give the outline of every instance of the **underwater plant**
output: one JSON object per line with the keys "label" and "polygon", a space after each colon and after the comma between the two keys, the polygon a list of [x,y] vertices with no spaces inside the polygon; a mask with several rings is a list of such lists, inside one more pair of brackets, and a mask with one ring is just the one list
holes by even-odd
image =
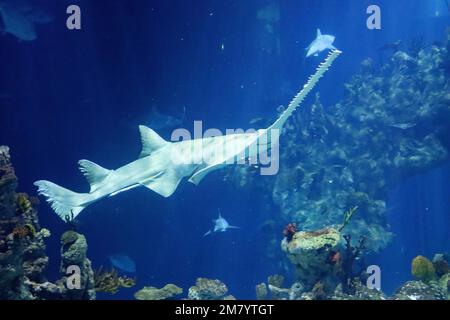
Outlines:
{"label": "underwater plant", "polygon": [[94,270],[94,275],[95,291],[99,292],[103,292],[112,294],[116,294],[120,288],[129,288],[134,286],[136,282],[135,279],[124,276],[119,276],[117,270],[113,268],[109,271],[103,269],[103,267],[101,267],[95,271]]}
{"label": "underwater plant", "polygon": [[17,203],[18,209],[21,213],[25,213],[29,212],[32,208],[31,202],[29,201],[28,196],[24,193],[19,193],[17,196]]}
{"label": "underwater plant", "polygon": [[294,235],[297,231],[297,227],[295,223],[290,223],[284,228],[283,233],[283,234],[287,241],[288,242],[292,241],[292,239]]}
{"label": "underwater plant", "polygon": [[28,229],[29,231],[30,236],[35,237],[36,237],[37,233],[35,227],[30,223],[26,223],[24,227]]}
{"label": "underwater plant", "polygon": [[350,220],[353,216],[356,211],[357,211],[358,207],[359,206],[356,206],[350,209],[345,212],[344,213],[344,220],[340,227],[338,229],[339,233],[340,232],[346,227]]}
{"label": "underwater plant", "polygon": [[436,274],[435,269],[432,262],[427,258],[423,256],[420,255],[415,257],[412,261],[411,268],[411,272],[413,276],[422,281],[426,283],[428,283],[436,278]]}
{"label": "underwater plant", "polygon": [[344,235],[343,237],[345,241],[345,249],[341,259],[339,274],[341,279],[342,289],[343,292],[349,294],[354,293],[355,289],[354,284],[354,279],[357,275],[354,269],[354,264],[357,259],[360,258],[363,252],[366,247],[366,242],[367,238],[365,236],[361,236],[356,246],[352,246],[351,241],[351,235]]}
{"label": "underwater plant", "polygon": [[50,230],[49,230],[45,228],[41,228],[41,229],[37,234],[44,238],[48,238],[52,235],[51,234]]}

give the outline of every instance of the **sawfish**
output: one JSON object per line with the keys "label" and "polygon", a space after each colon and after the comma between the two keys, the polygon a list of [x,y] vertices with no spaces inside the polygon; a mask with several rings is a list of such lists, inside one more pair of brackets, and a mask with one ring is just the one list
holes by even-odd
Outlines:
{"label": "sawfish", "polygon": [[[339,55],[342,51],[332,50],[303,87],[295,96],[284,111],[279,116],[274,123],[267,128],[252,132],[238,133],[171,142],[165,140],[153,130],[145,126],[139,126],[141,137],[142,149],[138,159],[114,170],[107,169],[91,161],[83,159],[79,161],[80,169],[87,179],[90,185],[90,191],[86,193],[78,193],[67,189],[49,181],[41,180],[34,182],[39,194],[44,196],[58,216],[67,222],[76,218],[83,209],[95,202],[138,187],[145,187],[164,197],[169,197],[174,193],[183,178],[196,185],[208,174],[227,165],[237,163],[232,160],[243,155],[249,158],[257,158],[259,154],[266,152],[272,148],[273,137],[278,135],[286,121],[298,107]],[[197,159],[200,153],[202,159]]]}

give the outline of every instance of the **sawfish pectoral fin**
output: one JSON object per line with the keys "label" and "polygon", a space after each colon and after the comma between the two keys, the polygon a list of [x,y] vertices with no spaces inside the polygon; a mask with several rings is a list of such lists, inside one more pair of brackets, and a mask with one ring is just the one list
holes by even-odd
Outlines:
{"label": "sawfish pectoral fin", "polygon": [[167,170],[161,172],[153,177],[150,178],[143,181],[139,182],[139,184],[148,188],[159,194],[164,197],[169,197],[174,193],[182,178],[182,176],[177,175],[176,171],[172,170]]}
{"label": "sawfish pectoral fin", "polygon": [[200,170],[194,173],[188,180],[190,182],[196,185],[198,185],[205,176],[209,173],[213,171],[221,168],[227,165],[223,163],[219,163],[221,164],[217,164],[211,165]]}

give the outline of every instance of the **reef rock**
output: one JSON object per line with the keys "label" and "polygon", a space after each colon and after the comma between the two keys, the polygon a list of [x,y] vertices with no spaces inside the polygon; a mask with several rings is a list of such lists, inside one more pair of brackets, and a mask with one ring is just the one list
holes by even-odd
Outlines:
{"label": "reef rock", "polygon": [[433,281],[427,284],[421,281],[408,281],[401,287],[397,290],[393,297],[394,300],[447,300],[447,293],[443,291],[439,284]]}
{"label": "reef rock", "polygon": [[447,300],[450,300],[450,273],[448,273],[441,276],[441,278],[439,280],[439,285],[443,291],[447,293]]}
{"label": "reef rock", "polygon": [[33,291],[33,286],[46,282],[43,272],[48,263],[48,258],[45,252],[45,246],[44,239],[48,233],[36,231],[40,229],[37,216],[37,212],[32,204],[33,199],[23,193],[17,193],[16,190],[18,183],[12,164],[8,146],[0,146],[0,299],[41,299],[40,292]]}
{"label": "reef rock", "polygon": [[92,300],[96,298],[95,287],[95,279],[90,260],[86,257],[88,247],[86,239],[83,235],[71,230],[64,233],[61,237],[61,265],[60,270],[63,276],[62,281],[67,282],[70,274],[67,274],[69,269],[68,268],[72,266],[77,266],[80,271],[80,289],[75,289],[67,290],[66,297],[68,299]]}
{"label": "reef rock", "polygon": [[182,294],[183,289],[173,284],[168,284],[159,289],[155,287],[145,287],[137,292],[134,295],[137,300],[164,300],[169,299],[175,296]]}
{"label": "reef rock", "polygon": [[[428,48],[419,48],[416,54],[398,51],[381,67],[366,59],[360,73],[355,74],[345,86],[348,95],[334,106],[323,106],[318,94],[314,103],[297,111],[288,122],[280,139],[280,170],[275,177],[257,177],[250,167],[246,171],[241,166],[227,176],[241,177],[236,185],[264,190],[260,194],[271,194],[273,202],[277,207],[273,211],[277,217],[281,214],[284,221],[294,222],[304,230],[313,230],[340,223],[342,213],[349,207],[358,206],[358,214],[347,227],[346,232],[356,239],[363,235],[367,236],[367,250],[378,251],[390,242],[392,234],[386,221],[386,203],[389,190],[410,176],[433,169],[449,159],[450,139],[450,86],[449,67],[450,55],[447,48],[434,46]],[[232,184],[237,178],[229,180]]]}
{"label": "reef rock", "polygon": [[295,282],[290,288],[282,288],[269,284],[268,286],[270,293],[271,299],[276,300],[300,300],[302,294],[304,290],[304,286],[299,282]]}
{"label": "reef rock", "polygon": [[268,289],[266,284],[265,283],[261,283],[257,285],[256,285],[255,289],[256,293],[256,296],[257,300],[265,300],[267,297],[268,293]]}
{"label": "reef rock", "polygon": [[383,292],[375,289],[370,289],[360,281],[358,279],[354,279],[352,282],[353,293],[351,294],[345,293],[342,288],[342,285],[338,285],[335,290],[333,294],[330,298],[332,300],[387,300],[388,298]]}
{"label": "reef rock", "polygon": [[204,278],[198,278],[196,281],[196,285],[189,288],[188,297],[189,300],[223,300],[227,293],[228,289],[226,285],[219,280],[216,280]]}
{"label": "reef rock", "polygon": [[449,258],[447,254],[435,254],[432,261],[435,272],[437,277],[440,277],[450,272],[449,262]]}
{"label": "reef rock", "polygon": [[329,262],[330,253],[339,246],[341,234],[335,228],[327,228],[312,232],[302,231],[295,233],[291,241],[284,239],[281,244],[282,249],[287,255],[291,261],[296,266],[298,279],[301,282],[308,288],[310,288],[319,281],[334,275],[334,265]]}

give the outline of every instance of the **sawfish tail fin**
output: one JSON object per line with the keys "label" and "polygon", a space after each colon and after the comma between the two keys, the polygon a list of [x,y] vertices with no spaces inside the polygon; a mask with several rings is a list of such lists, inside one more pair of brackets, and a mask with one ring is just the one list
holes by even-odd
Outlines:
{"label": "sawfish tail fin", "polygon": [[40,180],[33,183],[38,187],[38,194],[45,196],[47,201],[58,215],[59,217],[65,221],[69,221],[75,219],[80,212],[88,205],[90,204],[90,194],[86,193],[77,193],[62,187],[56,184],[49,181],[44,180]]}

